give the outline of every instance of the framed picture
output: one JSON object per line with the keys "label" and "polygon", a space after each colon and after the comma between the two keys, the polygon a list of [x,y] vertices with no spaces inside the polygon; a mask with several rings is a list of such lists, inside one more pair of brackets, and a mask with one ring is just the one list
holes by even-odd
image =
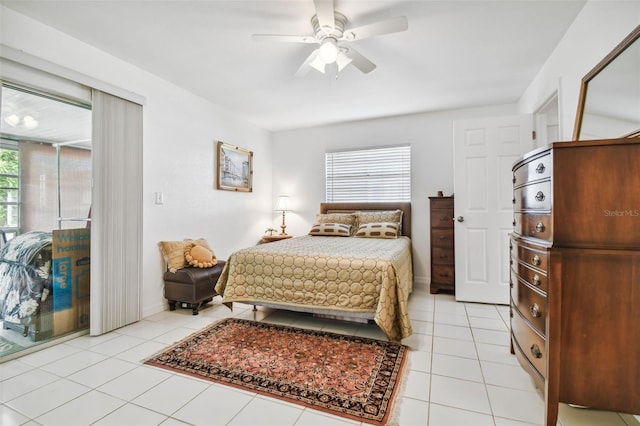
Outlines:
{"label": "framed picture", "polygon": [[252,166],[253,152],[218,141],[217,146],[216,177],[216,188],[220,190],[225,190],[243,192],[252,192],[252,180],[253,170]]}

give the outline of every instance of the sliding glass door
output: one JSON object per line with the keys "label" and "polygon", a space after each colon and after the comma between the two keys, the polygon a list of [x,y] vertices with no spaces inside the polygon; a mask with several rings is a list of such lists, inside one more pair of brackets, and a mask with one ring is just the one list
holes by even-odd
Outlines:
{"label": "sliding glass door", "polygon": [[0,357],[5,358],[17,352],[26,351],[53,338],[71,334],[89,328],[90,250],[90,215],[92,195],[92,113],[89,105],[18,85],[3,83],[1,95],[0,138],[0,233],[2,247],[0,253]]}

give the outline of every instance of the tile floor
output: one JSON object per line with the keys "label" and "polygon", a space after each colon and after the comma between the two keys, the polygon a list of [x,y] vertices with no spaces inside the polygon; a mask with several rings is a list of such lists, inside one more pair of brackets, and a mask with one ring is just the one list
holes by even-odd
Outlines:
{"label": "tile floor", "polygon": [[[265,309],[253,313],[251,306],[236,304],[233,313],[216,299],[213,304],[202,310],[199,316],[192,316],[190,310],[166,311],[99,337],[83,336],[0,365],[0,425],[113,425],[122,426],[145,425],[353,425],[357,423],[298,406],[198,379],[143,365],[141,360],[214,321],[231,316],[377,338],[385,338],[375,325],[323,319],[304,314]],[[456,303],[451,295],[431,295],[427,292],[415,291],[409,305],[415,334],[402,342],[412,348],[406,384],[400,399],[400,425],[496,425],[541,425],[544,410],[541,397],[509,351],[508,324],[508,308],[504,306]],[[640,416],[572,408],[562,405],[559,422],[562,426],[585,425],[627,426],[640,424]]]}

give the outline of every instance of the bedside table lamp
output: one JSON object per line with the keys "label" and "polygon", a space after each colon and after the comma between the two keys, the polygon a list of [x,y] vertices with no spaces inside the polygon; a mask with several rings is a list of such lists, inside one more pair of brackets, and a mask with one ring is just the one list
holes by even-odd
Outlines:
{"label": "bedside table lamp", "polygon": [[286,235],[285,228],[286,230],[285,219],[285,215],[287,211],[291,211],[289,207],[289,197],[287,196],[279,196],[277,200],[276,205],[274,210],[277,211],[281,211],[282,213],[282,223],[281,227],[282,231],[280,235]]}

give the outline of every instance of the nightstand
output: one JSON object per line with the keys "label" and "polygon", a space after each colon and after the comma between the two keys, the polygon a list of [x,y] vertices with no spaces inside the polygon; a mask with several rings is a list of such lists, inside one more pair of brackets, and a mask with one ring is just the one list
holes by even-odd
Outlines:
{"label": "nightstand", "polygon": [[259,240],[258,244],[262,244],[292,238],[292,235],[286,234],[276,234],[274,235],[264,235],[260,241]]}

